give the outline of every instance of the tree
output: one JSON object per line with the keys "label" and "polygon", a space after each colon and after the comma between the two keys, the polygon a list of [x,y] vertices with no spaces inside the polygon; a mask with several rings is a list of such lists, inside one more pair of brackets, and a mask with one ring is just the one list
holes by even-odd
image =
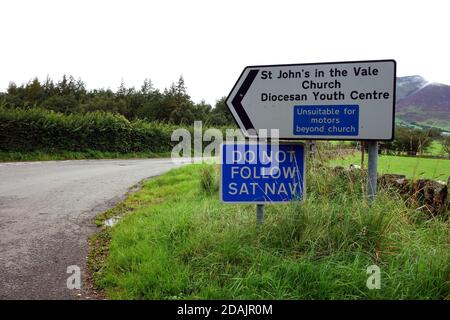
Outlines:
{"label": "tree", "polygon": [[190,100],[190,96],[187,93],[187,88],[186,88],[183,76],[181,75],[177,83],[174,87],[175,94],[179,100]]}
{"label": "tree", "polygon": [[193,122],[195,118],[195,113],[193,109],[194,105],[187,93],[187,89],[184,82],[183,76],[180,77],[177,83],[172,83],[169,89],[166,88],[164,91],[163,98],[161,102],[159,110],[154,110],[157,111],[156,120],[167,122],[171,122],[177,124],[185,124]]}
{"label": "tree", "polygon": [[179,105],[171,112],[170,116],[169,121],[176,124],[185,125],[192,125],[196,119],[191,105]]}
{"label": "tree", "polygon": [[9,95],[17,95],[18,91],[17,85],[13,82],[9,82],[9,87],[8,85],[7,92],[5,92]]}
{"label": "tree", "polygon": [[43,102],[42,107],[43,107],[50,110],[67,114],[74,112],[77,107],[78,107],[78,103],[74,95],[70,94],[71,95],[56,95],[51,97]]}
{"label": "tree", "polygon": [[109,90],[105,91],[100,91],[86,102],[80,106],[80,110],[84,112],[89,112],[100,111],[116,113],[122,113],[126,106],[124,101],[116,99],[113,92]]}
{"label": "tree", "polygon": [[209,115],[211,111],[212,107],[203,100],[198,104],[195,104],[192,109],[195,120],[199,120],[205,122],[206,122]]}
{"label": "tree", "polygon": [[26,105],[33,105],[38,104],[45,98],[45,94],[41,85],[38,79],[39,78],[35,78],[27,84],[25,88],[25,99]]}
{"label": "tree", "polygon": [[87,90],[84,82],[80,79],[76,79],[71,75],[63,75],[59,81],[53,81],[49,76],[41,83],[36,77],[27,83],[19,86],[11,81],[5,93],[0,93],[0,102],[4,107],[25,108],[40,107],[67,114],[81,112],[101,111],[121,114],[129,120],[138,119],[145,119],[151,121],[171,122],[175,124],[191,125],[194,120],[199,120],[216,125],[226,125],[234,122],[224,102],[224,98],[218,101],[214,109],[208,104],[203,101],[197,104],[192,101],[188,93],[183,76],[179,77],[178,81],[173,83],[162,92],[154,88],[151,79],[146,78],[141,87],[137,90],[133,87],[127,87],[123,80],[115,92],[109,89],[97,89]]}
{"label": "tree", "polygon": [[428,128],[427,127],[426,131],[429,137],[432,138],[439,138],[441,136],[442,132],[442,130],[438,128],[432,127]]}
{"label": "tree", "polygon": [[396,131],[395,135],[395,139],[392,143],[390,147],[397,151],[405,152],[409,155],[415,156],[417,153],[421,153],[427,149],[431,145],[432,140],[429,136],[426,131],[418,129],[409,129],[400,127]]}
{"label": "tree", "polygon": [[233,124],[234,121],[232,116],[228,108],[225,103],[226,97],[222,97],[222,98],[216,101],[215,107],[210,113],[208,117],[207,123],[212,125],[219,126],[223,126],[231,124]]}
{"label": "tree", "polygon": [[447,153],[447,154],[450,159],[450,135],[447,135],[443,137],[442,142],[442,147],[445,153]]}
{"label": "tree", "polygon": [[56,87],[53,81],[47,76],[46,80],[45,81],[42,85],[42,87],[46,97],[47,98],[51,97],[57,94],[58,94],[57,88]]}
{"label": "tree", "polygon": [[123,97],[127,94],[127,90],[128,91],[126,87],[123,79],[122,78],[121,83],[117,90],[117,96],[122,97]]}
{"label": "tree", "polygon": [[143,85],[141,87],[141,93],[146,96],[150,95],[154,90],[153,84],[150,78],[145,78],[144,81]]}
{"label": "tree", "polygon": [[141,106],[136,110],[136,117],[141,119],[152,120],[159,120],[158,116],[162,107],[163,94],[160,93],[159,90],[153,90],[144,96],[143,102]]}

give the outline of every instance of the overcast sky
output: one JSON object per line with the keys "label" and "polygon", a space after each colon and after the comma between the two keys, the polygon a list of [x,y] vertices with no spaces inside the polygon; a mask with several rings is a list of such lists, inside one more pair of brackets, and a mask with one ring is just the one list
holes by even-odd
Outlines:
{"label": "overcast sky", "polygon": [[228,94],[245,65],[299,63],[392,58],[397,61],[399,76],[419,74],[432,81],[450,84],[450,25],[448,0],[406,1],[383,0],[365,1],[310,1],[286,1],[280,0],[264,1],[224,0],[154,1],[124,0],[120,1],[80,0],[7,0],[0,3],[0,90],[4,91],[10,81],[21,84],[36,76],[43,80],[47,75],[57,80],[64,74],[71,74],[84,80],[88,88],[110,88],[115,90],[123,79],[126,85],[140,87],[145,77],[151,78],[157,88],[163,89],[183,75],[190,94],[196,103],[203,99],[212,104],[220,97]]}

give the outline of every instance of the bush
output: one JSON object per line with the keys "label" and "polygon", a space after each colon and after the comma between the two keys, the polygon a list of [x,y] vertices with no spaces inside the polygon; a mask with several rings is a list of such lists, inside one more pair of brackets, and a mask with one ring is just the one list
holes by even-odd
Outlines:
{"label": "bush", "polygon": [[201,174],[200,182],[201,190],[211,195],[217,192],[219,188],[218,174],[217,173],[214,166],[206,166],[202,169]]}
{"label": "bush", "polygon": [[97,112],[65,115],[51,111],[35,108],[25,110],[21,109],[7,109],[0,106],[0,150],[7,151],[27,152],[36,151],[85,151],[92,150],[108,152],[141,152],[145,151],[160,152],[170,152],[174,144],[170,138],[175,126],[153,122],[137,121],[130,121],[121,115],[103,112]]}
{"label": "bush", "polygon": [[388,142],[383,142],[380,146],[388,151],[405,152],[406,154],[415,156],[418,153],[424,152],[431,144],[433,140],[431,135],[435,134],[428,131],[417,129],[411,129],[400,127],[395,130],[395,140]]}

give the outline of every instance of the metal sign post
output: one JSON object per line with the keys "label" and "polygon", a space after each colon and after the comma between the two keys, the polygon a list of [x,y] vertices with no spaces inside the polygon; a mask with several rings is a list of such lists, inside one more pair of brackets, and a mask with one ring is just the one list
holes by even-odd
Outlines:
{"label": "metal sign post", "polygon": [[377,173],[378,151],[378,141],[367,141],[368,147],[368,192],[369,204],[371,205],[375,199],[376,195],[377,187]]}
{"label": "metal sign post", "polygon": [[264,204],[257,204],[256,207],[257,218],[257,222],[258,224],[262,224],[264,221]]}

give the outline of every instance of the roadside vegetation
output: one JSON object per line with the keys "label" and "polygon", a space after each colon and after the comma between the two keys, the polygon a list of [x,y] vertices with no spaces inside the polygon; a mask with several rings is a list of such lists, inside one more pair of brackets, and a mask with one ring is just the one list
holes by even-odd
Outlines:
{"label": "roadside vegetation", "polygon": [[[172,149],[179,141],[171,141],[171,136],[175,129],[184,128],[193,135],[194,126],[177,126],[173,124],[138,120],[130,121],[121,115],[105,112],[77,113],[68,115],[38,108],[32,108],[27,110],[18,108],[7,108],[0,106],[0,161],[64,160],[71,159],[137,158],[170,156]],[[218,129],[224,131],[224,126]]]}
{"label": "roadside vegetation", "polygon": [[24,84],[19,85],[11,82],[5,92],[0,92],[0,161],[64,160],[73,159],[125,158],[164,156],[170,153],[174,144],[170,138],[174,129],[182,127],[192,131],[194,120],[202,121],[204,127],[234,127],[233,119],[226,106],[224,97],[217,100],[214,107],[204,102],[195,103],[191,100],[182,77],[162,91],[154,87],[151,79],[145,79],[140,88],[128,87],[123,82],[116,90],[106,89],[87,89],[85,83],[80,79],[65,75],[58,81],[48,78],[43,81],[35,78]]}
{"label": "roadside vegetation", "polygon": [[81,152],[65,151],[36,151],[28,152],[0,151],[0,162],[29,161],[44,161],[67,160],[99,159],[130,159],[153,158],[157,158],[170,157],[171,153],[169,152],[161,152],[155,153],[150,151],[146,152],[130,152],[126,153],[114,152],[106,152],[89,150]]}
{"label": "roadside vegetation", "polygon": [[49,77],[43,81],[35,78],[24,84],[18,85],[11,81],[5,93],[0,91],[0,104],[6,108],[17,108],[25,110],[37,108],[48,110],[67,115],[72,114],[83,114],[95,112],[107,112],[118,114],[131,121],[139,119],[151,122],[169,123],[179,125],[190,125],[196,120],[202,121],[207,126],[221,126],[233,124],[233,120],[225,105],[224,98],[218,99],[214,107],[202,101],[194,104],[189,95],[182,75],[176,83],[172,83],[170,87],[161,91],[153,86],[151,79],[145,79],[140,88],[127,87],[123,81],[116,90],[106,89],[87,89],[85,83],[80,79],[65,75],[59,80],[55,81]]}
{"label": "roadside vegetation", "polygon": [[[380,155],[378,161],[378,170],[379,174],[383,174],[388,173],[405,175],[408,178],[416,179],[421,178],[427,178],[437,180],[446,181],[450,175],[450,159],[440,158],[429,158],[405,156]],[[330,164],[334,166],[340,165],[341,166],[347,167],[351,165],[361,165],[361,152],[354,152],[353,154],[331,160]],[[367,168],[367,153],[365,157],[364,167]]]}
{"label": "roadside vegetation", "polygon": [[[224,97],[217,100],[214,107],[204,102],[194,103],[189,96],[183,77],[162,91],[154,87],[151,79],[145,79],[140,88],[128,87],[123,82],[116,90],[106,89],[87,89],[85,83],[80,79],[64,75],[58,82],[48,78],[43,81],[36,78],[20,86],[11,81],[5,93],[0,91],[0,161],[84,159],[161,156],[170,152],[174,144],[170,140],[170,136],[174,129],[182,127],[192,131],[194,121],[202,121],[203,128],[235,128],[233,117],[226,106]],[[380,144],[381,152],[392,155],[410,155],[450,157],[450,138],[442,136],[442,129],[425,126],[409,128],[398,125],[394,141]],[[350,147],[354,146],[357,142],[334,142],[330,144]]]}
{"label": "roadside vegetation", "polygon": [[[352,174],[337,174],[327,166],[310,165],[308,172],[308,198],[303,202],[266,206],[266,222],[260,226],[255,225],[255,205],[233,205],[220,203],[218,193],[218,168],[213,165],[189,165],[169,172],[153,180],[144,182],[142,189],[131,196],[99,220],[115,215],[122,216],[121,220],[111,228],[105,227],[91,239],[89,262],[96,284],[112,299],[436,299],[450,299],[450,253],[448,212],[433,218],[418,208],[407,206],[402,198],[388,190],[381,190],[373,206],[369,207],[364,197],[365,177],[356,171]],[[375,264],[381,268],[381,290],[370,290],[366,287],[367,267]]]}
{"label": "roadside vegetation", "polygon": [[[396,128],[395,139],[389,142],[380,142],[379,147],[378,170],[380,174],[390,173],[395,174],[401,174],[413,179],[426,178],[437,180],[446,181],[450,175],[450,136],[441,135],[441,130],[434,128],[430,128],[425,130],[417,129],[400,128]],[[367,168],[367,147],[356,141],[335,142],[321,142],[317,143],[319,151],[319,158],[321,152],[325,153],[325,157],[331,166],[363,166]],[[365,149],[364,163],[362,163],[362,157],[361,150]]]}
{"label": "roadside vegetation", "polygon": [[87,152],[94,150],[100,152],[116,152],[120,153],[137,152],[170,152],[172,147],[170,136],[175,128],[170,125],[153,122],[131,121],[120,115],[102,112],[96,112],[84,114],[75,114],[67,115],[37,108],[28,110],[18,109],[11,109],[0,107],[0,150],[23,152],[45,151],[56,152],[60,151]]}

